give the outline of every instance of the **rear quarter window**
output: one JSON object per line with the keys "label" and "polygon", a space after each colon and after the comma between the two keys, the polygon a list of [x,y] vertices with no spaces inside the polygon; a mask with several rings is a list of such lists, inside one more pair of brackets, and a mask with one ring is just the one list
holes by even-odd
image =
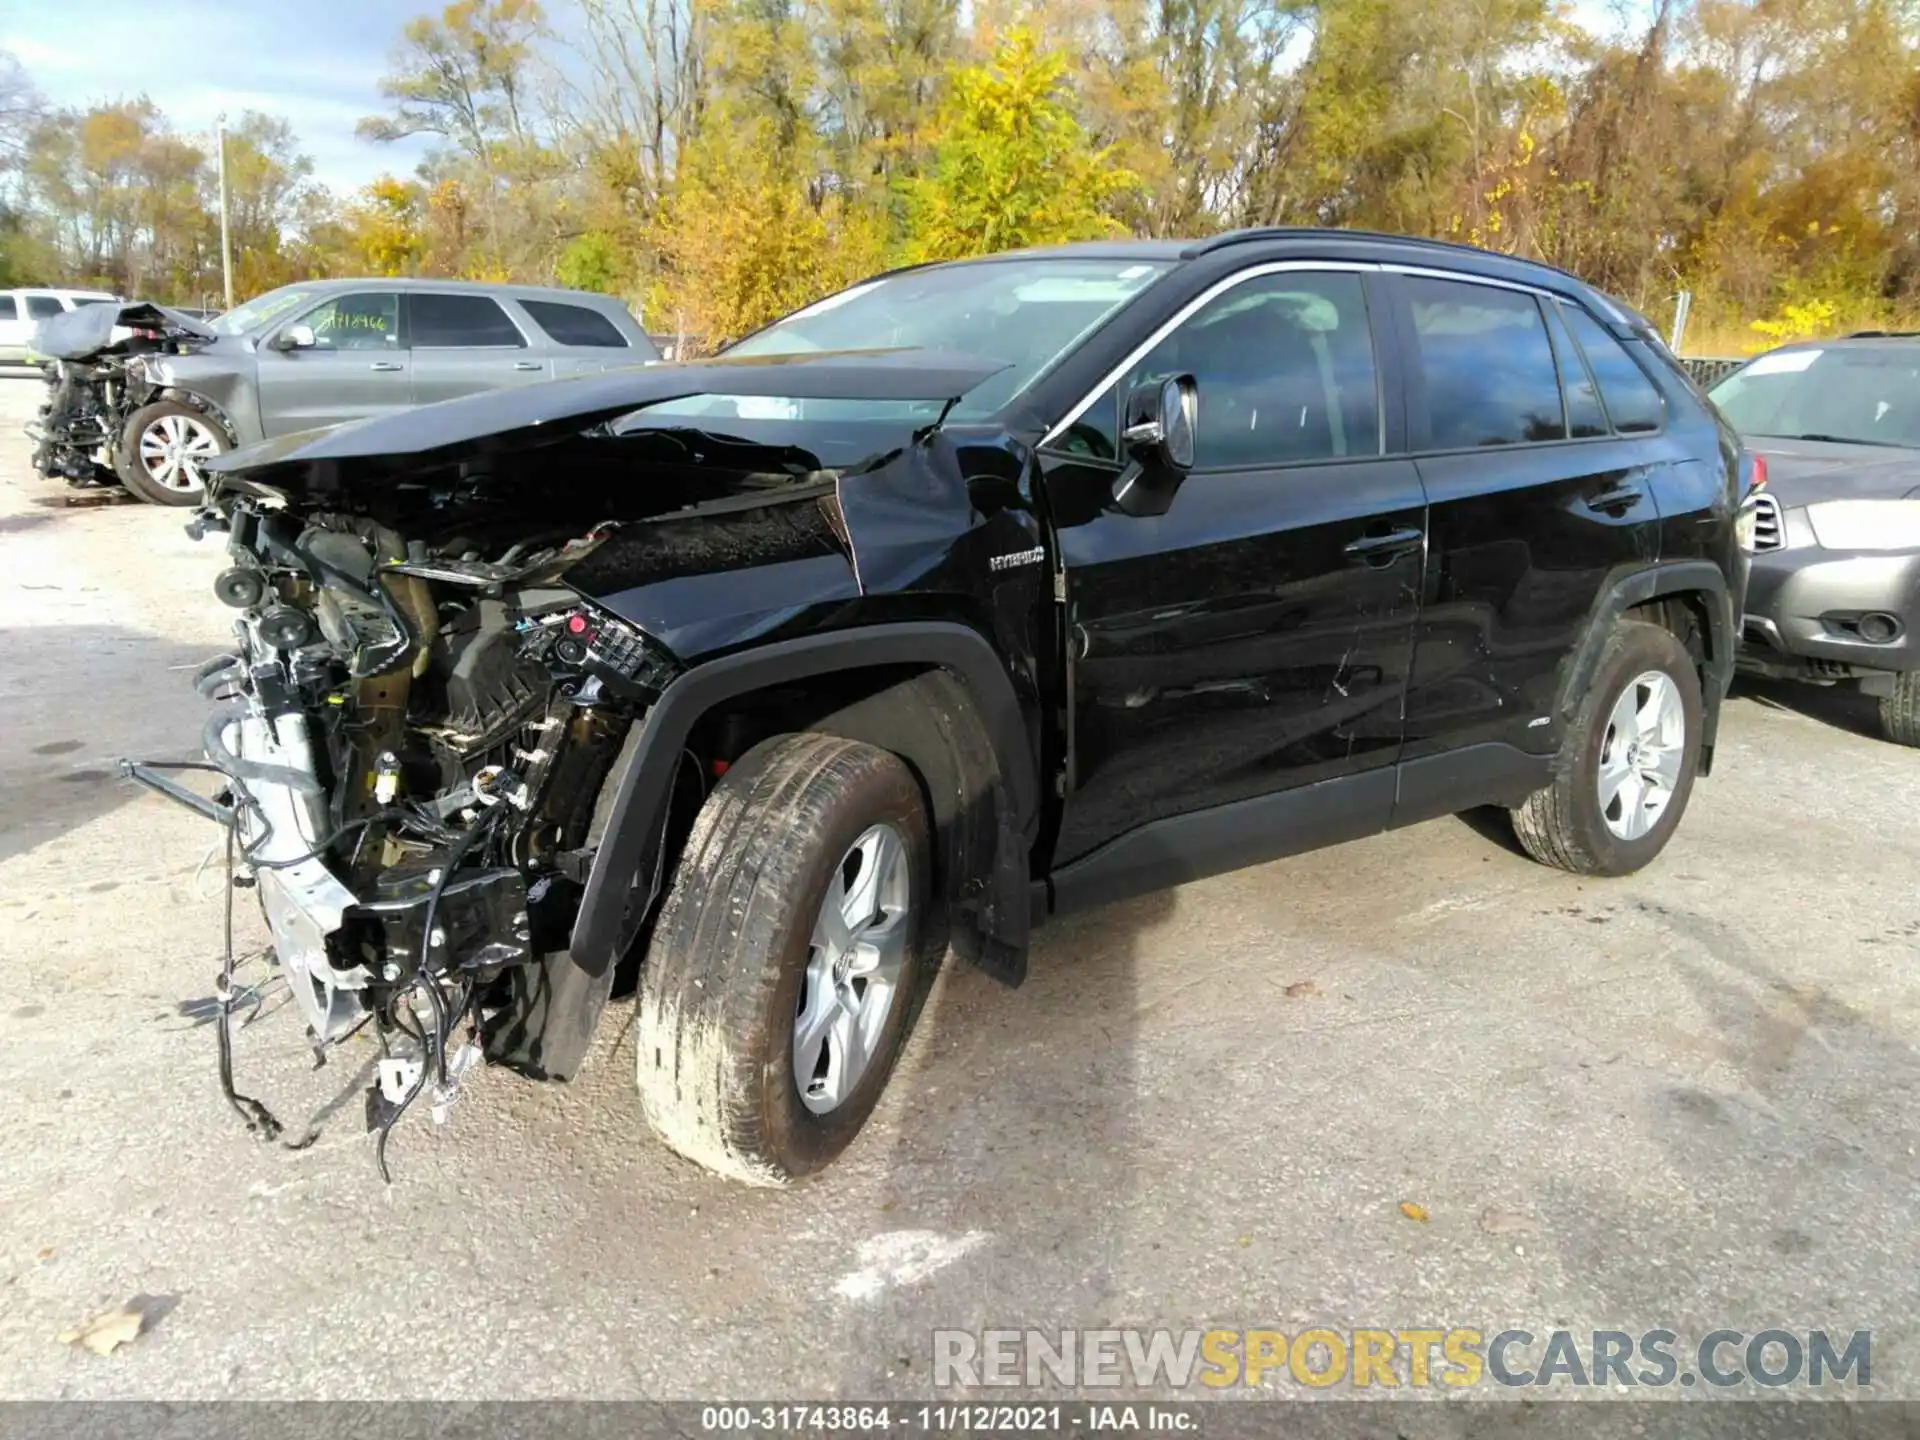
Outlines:
{"label": "rear quarter window", "polygon": [[1561,311],[1587,359],[1614,429],[1623,434],[1659,432],[1665,422],[1665,405],[1652,382],[1620,342],[1579,305],[1566,304]]}
{"label": "rear quarter window", "polygon": [[521,300],[521,305],[543,333],[557,345],[593,348],[629,348],[628,340],[606,315],[586,306],[565,302],[534,300]]}
{"label": "rear quarter window", "polygon": [[19,308],[15,297],[9,294],[0,295],[0,321],[10,321],[19,319]]}

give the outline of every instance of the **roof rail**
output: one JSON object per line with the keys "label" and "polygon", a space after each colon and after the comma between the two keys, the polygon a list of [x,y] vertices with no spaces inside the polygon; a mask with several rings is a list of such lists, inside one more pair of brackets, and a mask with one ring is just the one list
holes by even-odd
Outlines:
{"label": "roof rail", "polygon": [[1380,241],[1509,261],[1569,278],[1591,290],[1590,284],[1571,272],[1545,261],[1503,254],[1461,242],[1397,233],[1355,228],[1334,227],[1271,226],[1235,229],[1193,241],[1186,248],[1185,255],[1196,256],[1234,245],[1266,240],[1348,238],[1361,241]]}
{"label": "roof rail", "polygon": [[1848,339],[1885,338],[1911,338],[1920,337],[1920,330],[1902,330],[1867,329],[1848,333],[1841,338]]}

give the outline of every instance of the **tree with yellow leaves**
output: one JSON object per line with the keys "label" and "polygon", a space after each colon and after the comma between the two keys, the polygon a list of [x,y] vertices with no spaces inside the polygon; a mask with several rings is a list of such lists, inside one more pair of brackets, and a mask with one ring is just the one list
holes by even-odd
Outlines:
{"label": "tree with yellow leaves", "polygon": [[1108,207],[1138,184],[1136,177],[1116,163],[1110,150],[1095,147],[1075,114],[1067,81],[1065,56],[1042,51],[1032,30],[1016,25],[1000,40],[988,64],[956,70],[934,131],[933,159],[929,174],[904,182],[910,218],[908,254],[919,260],[956,258],[1007,249],[1097,238],[1123,232]]}

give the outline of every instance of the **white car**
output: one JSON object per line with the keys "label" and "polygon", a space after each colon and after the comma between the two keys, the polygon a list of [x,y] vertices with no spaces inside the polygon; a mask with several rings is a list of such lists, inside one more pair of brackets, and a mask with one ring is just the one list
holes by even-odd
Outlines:
{"label": "white car", "polygon": [[118,297],[106,292],[79,290],[24,288],[0,291],[0,364],[19,364],[29,362],[33,332],[41,321],[88,304],[118,302]]}

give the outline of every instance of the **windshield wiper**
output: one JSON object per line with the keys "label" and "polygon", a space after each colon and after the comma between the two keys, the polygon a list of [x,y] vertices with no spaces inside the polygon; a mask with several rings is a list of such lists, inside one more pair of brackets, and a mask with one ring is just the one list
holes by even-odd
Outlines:
{"label": "windshield wiper", "polygon": [[1909,445],[1894,441],[1842,435],[1824,432],[1809,432],[1791,435],[1769,437],[1813,442],[1870,445],[1885,448],[1915,448]]}

